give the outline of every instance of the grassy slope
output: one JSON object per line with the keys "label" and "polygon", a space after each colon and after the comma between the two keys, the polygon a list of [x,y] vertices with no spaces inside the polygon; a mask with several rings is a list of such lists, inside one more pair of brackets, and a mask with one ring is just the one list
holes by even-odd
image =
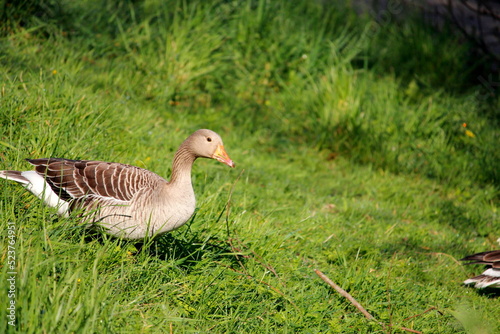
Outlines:
{"label": "grassy slope", "polygon": [[[312,271],[317,267],[358,299],[378,320],[425,332],[442,333],[500,331],[498,300],[461,286],[461,281],[481,269],[462,266],[455,260],[469,253],[495,248],[498,231],[498,129],[494,111],[499,99],[483,100],[483,87],[471,85],[465,49],[458,48],[455,41],[442,37],[435,39],[421,26],[409,23],[402,28],[375,25],[340,8],[260,2],[214,2],[209,5],[149,2],[132,7],[121,1],[105,9],[67,3],[64,8],[74,17],[47,25],[32,21],[33,29],[15,29],[2,38],[1,136],[1,169],[26,169],[25,157],[57,156],[99,159],[131,163],[168,176],[171,156],[180,142],[193,130],[206,126],[220,132],[238,169],[232,171],[212,161],[197,161],[193,174],[199,210],[190,224],[148,245],[140,255],[130,255],[131,245],[111,238],[86,238],[86,231],[69,219],[61,219],[18,186],[5,182],[0,191],[0,229],[5,237],[7,221],[15,222],[17,229],[17,329],[23,332],[205,332],[388,332],[387,328],[366,321],[355,308],[325,285]],[[0,327],[12,332],[1,307]],[[2,251],[2,272],[7,271],[5,245]],[[406,320],[434,306],[439,310]],[[8,283],[3,278],[0,284],[4,292]]]}

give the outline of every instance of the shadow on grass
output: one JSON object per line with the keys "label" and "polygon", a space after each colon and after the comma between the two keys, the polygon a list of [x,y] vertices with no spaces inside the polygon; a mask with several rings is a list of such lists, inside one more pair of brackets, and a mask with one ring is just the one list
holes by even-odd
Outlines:
{"label": "shadow on grass", "polygon": [[[483,296],[490,299],[498,299],[500,296],[500,289],[498,288],[486,288],[482,289],[477,289],[477,294],[481,296]],[[474,287],[470,287],[471,289]]]}
{"label": "shadow on grass", "polygon": [[189,239],[175,236],[169,233],[163,235],[153,239],[142,242],[123,240],[109,236],[100,231],[93,229],[88,229],[85,233],[85,242],[97,242],[102,245],[110,239],[122,248],[127,248],[132,249],[132,244],[135,248],[134,256],[138,256],[143,255],[156,258],[162,261],[174,261],[176,265],[183,269],[187,270],[206,260],[214,262],[220,262],[230,268],[242,266],[246,261],[246,256],[232,245],[230,241],[222,240],[216,237],[202,238],[197,234],[190,234]]}
{"label": "shadow on grass", "polygon": [[144,252],[150,256],[156,257],[162,260],[174,260],[177,265],[185,269],[196,265],[201,261],[207,259],[211,261],[222,261],[231,266],[238,264],[238,262],[244,261],[244,257],[237,255],[229,242],[216,237],[212,237],[203,239],[196,234],[192,234],[189,239],[179,239],[170,234],[166,234],[149,243],[143,244],[139,252]]}

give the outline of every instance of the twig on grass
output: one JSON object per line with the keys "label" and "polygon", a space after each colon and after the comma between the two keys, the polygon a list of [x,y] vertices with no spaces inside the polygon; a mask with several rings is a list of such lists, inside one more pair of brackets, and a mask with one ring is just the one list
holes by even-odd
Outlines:
{"label": "twig on grass", "polygon": [[327,276],[317,269],[314,269],[315,273],[324,281],[329,285],[341,295],[343,296],[351,302],[368,320],[376,320],[369,312],[364,309],[362,305],[358,302],[346,291],[332,281]]}
{"label": "twig on grass", "polygon": [[[401,325],[399,328],[405,331],[407,331],[413,333],[420,334],[424,334],[420,331],[411,329],[405,327],[401,327]],[[392,325],[388,325],[391,327],[392,327]]]}
{"label": "twig on grass", "polygon": [[235,187],[238,182],[245,171],[245,169],[242,169],[240,173],[234,182],[231,187],[226,205],[226,218],[225,220],[226,224],[226,228],[228,236],[229,238],[230,236],[229,223],[229,219],[231,208],[232,195]]}
{"label": "twig on grass", "polygon": [[423,254],[429,254],[433,256],[437,256],[438,257],[442,255],[448,257],[453,260],[456,264],[461,265],[461,264],[456,258],[449,254],[441,252],[432,252],[426,253],[422,252],[418,252],[418,253]]}
{"label": "twig on grass", "polygon": [[[246,268],[240,260],[238,253],[244,253],[239,249],[235,248],[232,242],[232,240],[234,239],[230,238],[227,240],[231,247],[231,249],[236,259],[240,266],[245,272],[245,274],[249,275]],[[250,256],[242,254],[241,256],[244,258],[250,258]]]}
{"label": "twig on grass", "polygon": [[435,310],[441,315],[443,315],[444,314],[435,307],[433,306],[429,308],[423,312],[419,314],[403,319],[403,321],[406,321],[413,318],[418,317],[422,315],[431,311],[431,310]]}
{"label": "twig on grass", "polygon": [[[340,294],[350,301],[368,320],[374,320],[385,328],[390,327],[395,327],[391,324],[386,324],[377,320],[358,302],[346,291],[336,284],[324,274],[320,271],[318,269],[314,269],[315,273],[324,281]],[[398,326],[399,329],[409,332],[418,334],[422,334],[422,332],[404,327]],[[414,317],[419,316],[418,314]],[[428,312],[429,310],[425,312],[424,313]],[[408,318],[409,319],[412,317]]]}
{"label": "twig on grass", "polygon": [[[270,265],[266,263],[264,263],[264,261],[261,256],[256,253],[256,252],[252,250],[247,250],[252,253],[254,257],[253,258],[249,255],[240,255],[243,257],[249,259],[253,259],[275,275],[279,280],[280,278],[275,269],[275,268]],[[233,240],[239,242],[237,243],[241,245],[245,246],[244,245],[239,239],[235,238],[232,238],[227,241],[230,243],[232,250],[236,253],[245,253],[245,251],[244,250],[233,245]]]}

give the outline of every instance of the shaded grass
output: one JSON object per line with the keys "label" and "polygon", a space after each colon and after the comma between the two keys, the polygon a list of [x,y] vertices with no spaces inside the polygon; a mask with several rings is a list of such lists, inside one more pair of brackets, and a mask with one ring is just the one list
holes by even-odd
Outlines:
{"label": "shaded grass", "polygon": [[[471,252],[495,248],[498,228],[498,128],[482,110],[499,101],[477,99],[482,87],[470,83],[466,50],[441,34],[436,40],[417,22],[404,23],[402,30],[388,25],[367,33],[372,23],[354,16],[349,10],[332,4],[249,1],[177,2],[60,2],[70,19],[18,27],[2,38],[1,72],[0,141],[1,169],[26,169],[24,158],[56,156],[77,159],[99,159],[135,164],[167,177],[173,152],[190,132],[203,126],[220,132],[239,170],[230,170],[211,161],[197,161],[193,175],[199,211],[188,225],[144,246],[140,253],[131,244],[107,237],[95,237],[71,219],[57,218],[52,211],[17,186],[7,182],[1,187],[0,216],[2,235],[7,236],[6,222],[15,222],[17,267],[17,328],[7,325],[3,306],[0,321],[6,332],[170,332],[337,332],[368,333],[387,332],[387,328],[366,321],[353,307],[318,280],[312,269],[320,269],[350,293],[380,321],[425,332],[452,333],[500,328],[497,300],[460,286],[462,281],[480,268],[463,267],[455,260]],[[7,276],[6,244],[2,251],[2,278]],[[406,320],[434,306],[437,310]],[[478,316],[484,328],[470,320]]]}

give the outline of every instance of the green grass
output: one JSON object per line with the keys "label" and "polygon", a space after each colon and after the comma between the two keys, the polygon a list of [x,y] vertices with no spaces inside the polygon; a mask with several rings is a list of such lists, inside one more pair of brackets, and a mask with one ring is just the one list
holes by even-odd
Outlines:
{"label": "green grass", "polygon": [[[396,333],[408,328],[426,333],[494,333],[500,331],[498,296],[464,287],[460,282],[482,270],[478,266],[464,267],[456,260],[473,252],[498,248],[499,151],[498,96],[486,97],[479,76],[488,77],[470,54],[468,46],[445,34],[438,36],[415,20],[384,26],[356,16],[343,6],[302,1],[158,1],[130,2],[62,1],[38,17],[27,8],[11,8],[2,28],[0,63],[0,169],[24,170],[31,167],[22,159],[48,157],[107,160],[133,164],[169,176],[172,155],[185,137],[198,128],[211,128],[223,136],[225,146],[237,166],[234,171],[214,161],[197,160],[192,174],[198,201],[198,212],[187,225],[146,245],[137,255],[132,243],[90,234],[72,218],[61,218],[17,185],[3,180],[0,190],[0,232],[6,242],[2,243],[0,329],[6,333],[160,333],[171,332],[260,333]],[[16,226],[16,326],[8,322],[8,221]],[[318,268],[355,297],[376,318],[392,328],[368,320],[313,273]]]}

